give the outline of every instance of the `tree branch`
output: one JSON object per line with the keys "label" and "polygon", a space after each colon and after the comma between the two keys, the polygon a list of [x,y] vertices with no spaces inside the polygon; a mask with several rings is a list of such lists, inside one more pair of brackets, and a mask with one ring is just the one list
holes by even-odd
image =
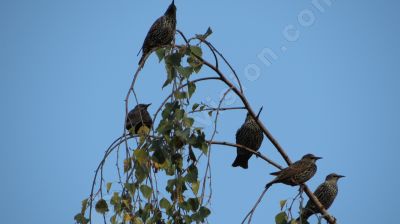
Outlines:
{"label": "tree branch", "polygon": [[259,152],[242,145],[238,144],[231,143],[224,141],[207,141],[207,143],[212,144],[219,145],[223,145],[233,147],[239,147],[244,149],[250,152],[259,157],[268,163],[281,170],[284,168],[272,160],[265,156]]}

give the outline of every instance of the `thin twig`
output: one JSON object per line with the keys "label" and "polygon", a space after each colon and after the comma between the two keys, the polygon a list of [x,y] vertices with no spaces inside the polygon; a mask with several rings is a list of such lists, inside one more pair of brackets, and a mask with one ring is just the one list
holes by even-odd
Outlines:
{"label": "thin twig", "polygon": [[269,188],[265,188],[255,204],[249,212],[242,221],[241,224],[244,224],[247,219],[248,217],[249,219],[248,223],[250,223],[253,215],[256,209],[264,196],[268,189]]}
{"label": "thin twig", "polygon": [[220,111],[235,110],[243,110],[247,108],[243,107],[228,107],[226,108],[206,108],[201,110],[199,109],[188,112],[191,113],[195,113],[205,111],[218,111],[216,110]]}

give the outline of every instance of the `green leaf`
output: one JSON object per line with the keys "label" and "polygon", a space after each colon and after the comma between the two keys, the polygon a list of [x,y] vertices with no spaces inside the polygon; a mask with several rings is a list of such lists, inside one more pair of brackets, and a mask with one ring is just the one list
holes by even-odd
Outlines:
{"label": "green leaf", "polygon": [[[181,131],[177,130],[176,133],[175,133],[178,138],[179,136],[179,138],[181,141],[186,142],[189,138],[190,132],[190,128],[186,128],[185,130]],[[180,148],[183,146],[181,145],[180,145],[176,148]]]}
{"label": "green leaf", "polygon": [[183,159],[181,154],[180,153],[176,153],[172,156],[171,160],[172,158],[172,162],[177,168],[182,169],[183,163]]}
{"label": "green leaf", "polygon": [[185,180],[190,183],[196,183],[197,181],[198,175],[198,171],[197,167],[193,164],[192,164],[188,167],[187,171],[187,175],[185,176]]}
{"label": "green leaf", "polygon": [[135,157],[137,161],[141,164],[143,164],[147,162],[148,158],[147,151],[144,149],[136,149],[134,152]]}
{"label": "green leaf", "polygon": [[89,199],[84,199],[82,202],[81,214],[85,214],[87,208],[88,200]]}
{"label": "green leaf", "polygon": [[176,76],[177,75],[176,70],[172,65],[168,64],[166,64],[167,78],[167,79],[164,83],[162,87],[163,88],[165,87],[173,81]]}
{"label": "green leaf", "polygon": [[160,207],[164,209],[168,210],[171,206],[170,202],[165,198],[162,198],[160,201]]}
{"label": "green leaf", "polygon": [[189,98],[192,96],[196,89],[196,86],[194,82],[189,82],[188,86],[188,90]]}
{"label": "green leaf", "polygon": [[96,203],[95,208],[98,213],[104,214],[109,211],[107,202],[103,199],[101,199]]}
{"label": "green leaf", "polygon": [[176,68],[178,69],[177,70],[183,77],[187,78],[186,79],[190,77],[190,76],[193,72],[193,67],[189,66],[185,67],[180,66]]}
{"label": "green leaf", "polygon": [[191,160],[194,162],[198,161],[197,160],[197,159],[194,153],[191,145],[189,145],[189,149],[188,162]]}
{"label": "green leaf", "polygon": [[211,118],[213,111],[209,111],[208,114]]}
{"label": "green leaf", "polygon": [[199,57],[202,57],[202,49],[200,47],[196,46],[190,46],[191,53]]}
{"label": "green leaf", "polygon": [[205,142],[203,142],[201,146],[201,149],[204,154],[207,154],[208,152],[208,144]]}
{"label": "green leaf", "polygon": [[144,224],[141,218],[136,216],[133,221],[135,221],[132,223],[137,224]]}
{"label": "green leaf", "polygon": [[152,190],[149,186],[145,185],[141,185],[140,188],[140,190],[143,195],[146,199],[150,199],[152,191]]}
{"label": "green leaf", "polygon": [[135,194],[136,188],[135,184],[131,183],[125,183],[125,187],[129,193],[133,196]]}
{"label": "green leaf", "polygon": [[164,48],[160,48],[156,50],[156,55],[158,56],[159,62],[161,62],[165,56],[165,49]]}
{"label": "green leaf", "polygon": [[190,198],[188,201],[189,205],[190,203],[191,209],[193,212],[197,211],[197,210],[199,207],[199,202],[198,198]]}
{"label": "green leaf", "polygon": [[182,55],[179,53],[173,53],[173,54],[166,56],[165,59],[166,63],[170,65],[178,67],[179,66],[180,66]]}
{"label": "green leaf", "polygon": [[187,97],[187,93],[184,91],[175,91],[174,94],[175,98],[178,99],[185,99]]}
{"label": "green leaf", "polygon": [[161,148],[159,148],[155,149],[155,152],[153,153],[152,160],[160,164],[163,164],[164,163],[166,159],[163,151]]}
{"label": "green leaf", "polygon": [[193,123],[194,123],[194,119],[189,117],[184,117],[183,119],[183,123],[185,127],[189,128],[192,127]]}
{"label": "green leaf", "polygon": [[275,218],[275,220],[276,224],[287,224],[288,218],[286,213],[285,212],[281,212],[277,214]]}
{"label": "green leaf", "polygon": [[119,204],[120,200],[119,194],[116,192],[114,192],[112,197],[110,201],[111,206],[112,205],[116,205]]}
{"label": "green leaf", "polygon": [[117,215],[113,215],[110,219],[111,224],[116,224],[117,222]]}
{"label": "green leaf", "polygon": [[175,112],[175,118],[176,120],[180,120],[183,119],[184,115],[185,115],[185,111],[182,109],[176,109]]}
{"label": "green leaf", "polygon": [[109,182],[106,184],[106,189],[108,194],[111,188],[112,184],[113,183]]}
{"label": "green leaf", "polygon": [[205,218],[209,216],[211,213],[211,211],[207,208],[202,206],[199,211],[200,215]]}
{"label": "green leaf", "polygon": [[193,111],[195,111],[199,106],[198,102],[197,104],[196,102],[194,105],[193,103],[192,110]]}
{"label": "green leaf", "polygon": [[191,210],[191,206],[188,202],[184,201],[180,203],[179,202],[179,207],[185,210],[186,211],[190,211]]}
{"label": "green leaf", "polygon": [[193,55],[187,58],[187,63],[191,66],[193,67],[193,71],[196,73],[200,73],[198,72],[200,71],[203,64],[203,62],[201,61]]}
{"label": "green leaf", "polygon": [[194,194],[197,195],[198,193],[199,188],[200,184],[200,181],[197,180],[196,182],[192,183],[191,187]]}
{"label": "green leaf", "polygon": [[[297,220],[293,219],[290,221],[290,224],[299,224],[299,222]],[[305,220],[302,220],[302,223],[305,224],[309,224],[309,222]]]}
{"label": "green leaf", "polygon": [[285,205],[287,201],[288,200],[281,200],[280,203],[280,207],[282,211],[283,209],[283,208]]}
{"label": "green leaf", "polygon": [[192,218],[197,221],[200,222],[204,222],[204,219],[211,213],[209,209],[205,207],[201,207],[198,212],[192,215]]}
{"label": "green leaf", "polygon": [[145,165],[143,165],[137,164],[135,171],[135,176],[137,180],[138,183],[140,183],[144,181],[148,175],[149,170],[147,169]]}
{"label": "green leaf", "polygon": [[123,161],[124,173],[128,172],[132,167],[132,163],[131,158],[128,158]]}
{"label": "green leaf", "polygon": [[79,213],[75,215],[74,218],[75,221],[80,224],[87,224],[89,221],[89,219],[85,218],[83,214],[81,213]]}

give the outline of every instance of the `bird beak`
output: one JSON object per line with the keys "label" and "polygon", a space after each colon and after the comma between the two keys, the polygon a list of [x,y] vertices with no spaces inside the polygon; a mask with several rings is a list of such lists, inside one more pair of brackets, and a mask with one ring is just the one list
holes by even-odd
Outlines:
{"label": "bird beak", "polygon": [[148,104],[146,106],[147,109],[151,104],[152,103]]}
{"label": "bird beak", "polygon": [[314,159],[317,160],[322,159],[322,157],[319,157],[315,156]]}
{"label": "bird beak", "polygon": [[337,175],[338,178],[342,178],[346,176],[343,175]]}

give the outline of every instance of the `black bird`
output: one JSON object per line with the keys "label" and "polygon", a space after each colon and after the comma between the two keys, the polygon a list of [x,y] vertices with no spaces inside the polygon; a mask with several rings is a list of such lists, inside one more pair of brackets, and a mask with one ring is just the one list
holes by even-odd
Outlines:
{"label": "black bird", "polygon": [[[244,124],[237,130],[236,135],[236,144],[242,145],[254,150],[254,151],[258,151],[262,143],[264,137],[263,132],[259,126],[254,118],[248,113],[247,114]],[[242,148],[237,147],[237,156],[232,165],[234,167],[240,166],[245,169],[249,168],[248,167],[248,161],[251,157],[253,153],[250,152]],[[256,119],[258,118],[262,109],[261,107]]]}
{"label": "black bird", "polygon": [[157,48],[170,44],[174,40],[176,29],[176,7],[173,0],[164,14],[164,15],[157,19],[153,24],[148,32],[141,49],[142,51],[142,56],[139,62],[139,66],[146,59],[147,55]]}
{"label": "black bird", "polygon": [[[326,209],[327,209],[331,206],[335,199],[338,193],[338,187],[337,183],[339,179],[344,177],[343,175],[339,175],[335,173],[334,173],[327,175],[325,182],[319,185],[317,189],[315,190],[314,194],[318,199],[324,207]],[[302,210],[301,215],[301,219],[300,217],[296,219],[299,223],[300,218],[302,222],[304,222],[312,215],[320,212],[316,205],[310,200],[306,203],[306,207]]]}
{"label": "black bird", "polygon": [[316,161],[322,158],[318,157],[312,154],[307,154],[303,156],[301,160],[297,161],[286,168],[280,171],[272,173],[270,174],[276,176],[276,178],[269,182],[266,186],[266,189],[276,183],[281,183],[292,186],[295,186],[303,184],[314,176],[317,170]]}
{"label": "black bird", "polygon": [[144,125],[148,128],[150,129],[152,126],[153,122],[151,117],[147,110],[147,108],[152,104],[138,104],[135,108],[130,111],[127,116],[125,126],[128,131],[132,134],[137,134],[140,128]]}

